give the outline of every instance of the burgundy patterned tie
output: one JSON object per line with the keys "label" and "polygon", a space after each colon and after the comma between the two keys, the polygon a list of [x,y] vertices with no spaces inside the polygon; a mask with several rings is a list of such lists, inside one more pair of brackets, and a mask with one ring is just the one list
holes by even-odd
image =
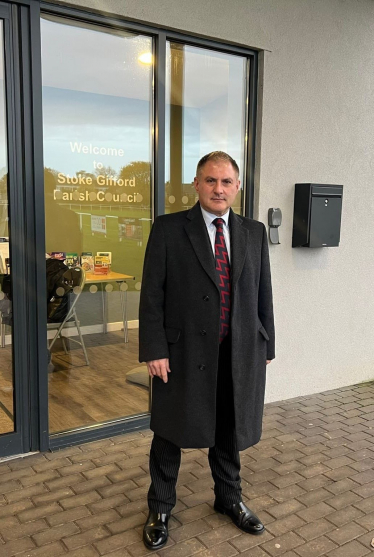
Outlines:
{"label": "burgundy patterned tie", "polygon": [[229,331],[230,317],[230,294],[231,290],[230,275],[230,266],[227,249],[224,237],[223,228],[224,220],[220,218],[215,218],[212,223],[216,226],[215,247],[216,270],[218,274],[221,298],[220,315],[220,336],[219,340],[220,344]]}

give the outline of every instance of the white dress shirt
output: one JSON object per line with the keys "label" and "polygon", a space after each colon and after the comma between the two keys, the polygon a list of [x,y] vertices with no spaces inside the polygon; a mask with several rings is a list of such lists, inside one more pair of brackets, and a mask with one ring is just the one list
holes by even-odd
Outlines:
{"label": "white dress shirt", "polygon": [[208,212],[200,206],[202,213],[207,229],[213,251],[213,255],[215,255],[215,245],[216,227],[214,223],[213,225],[213,220],[217,218],[222,218],[224,222],[223,229],[224,237],[228,254],[229,262],[231,257],[230,250],[230,238],[229,221],[229,217],[230,211],[228,210],[223,216],[219,217],[216,215]]}

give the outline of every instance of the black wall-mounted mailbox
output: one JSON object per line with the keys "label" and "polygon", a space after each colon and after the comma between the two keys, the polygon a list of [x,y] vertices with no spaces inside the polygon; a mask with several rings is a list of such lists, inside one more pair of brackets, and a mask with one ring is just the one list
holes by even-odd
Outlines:
{"label": "black wall-mounted mailbox", "polygon": [[309,248],[339,246],[341,221],[343,186],[339,185],[316,184],[307,183],[303,184],[295,184],[292,247],[311,247]]}

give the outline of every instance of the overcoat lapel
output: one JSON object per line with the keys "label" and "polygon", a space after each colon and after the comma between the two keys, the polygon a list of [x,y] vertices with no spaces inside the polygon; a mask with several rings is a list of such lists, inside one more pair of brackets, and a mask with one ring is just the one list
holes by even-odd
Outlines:
{"label": "overcoat lapel", "polygon": [[219,290],[219,287],[217,273],[215,267],[215,261],[206,226],[202,214],[199,203],[196,203],[187,214],[187,222],[184,228],[189,238],[193,248],[203,268]]}
{"label": "overcoat lapel", "polygon": [[242,272],[248,248],[249,238],[249,233],[247,229],[242,226],[242,221],[240,217],[234,213],[232,209],[230,209],[230,218],[229,222],[230,230],[231,256],[232,287],[233,289],[238,281]]}

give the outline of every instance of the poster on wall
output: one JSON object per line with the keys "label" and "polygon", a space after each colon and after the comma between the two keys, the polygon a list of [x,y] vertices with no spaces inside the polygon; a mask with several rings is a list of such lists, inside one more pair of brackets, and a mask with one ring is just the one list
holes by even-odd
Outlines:
{"label": "poster on wall", "polygon": [[91,215],[91,231],[93,232],[106,234],[107,230],[106,223],[106,217],[99,216],[95,215]]}
{"label": "poster on wall", "polygon": [[143,237],[143,228],[141,220],[142,219],[132,218],[119,217],[118,219],[119,233],[119,237],[120,241],[125,238],[131,240],[135,240],[142,243]]}

